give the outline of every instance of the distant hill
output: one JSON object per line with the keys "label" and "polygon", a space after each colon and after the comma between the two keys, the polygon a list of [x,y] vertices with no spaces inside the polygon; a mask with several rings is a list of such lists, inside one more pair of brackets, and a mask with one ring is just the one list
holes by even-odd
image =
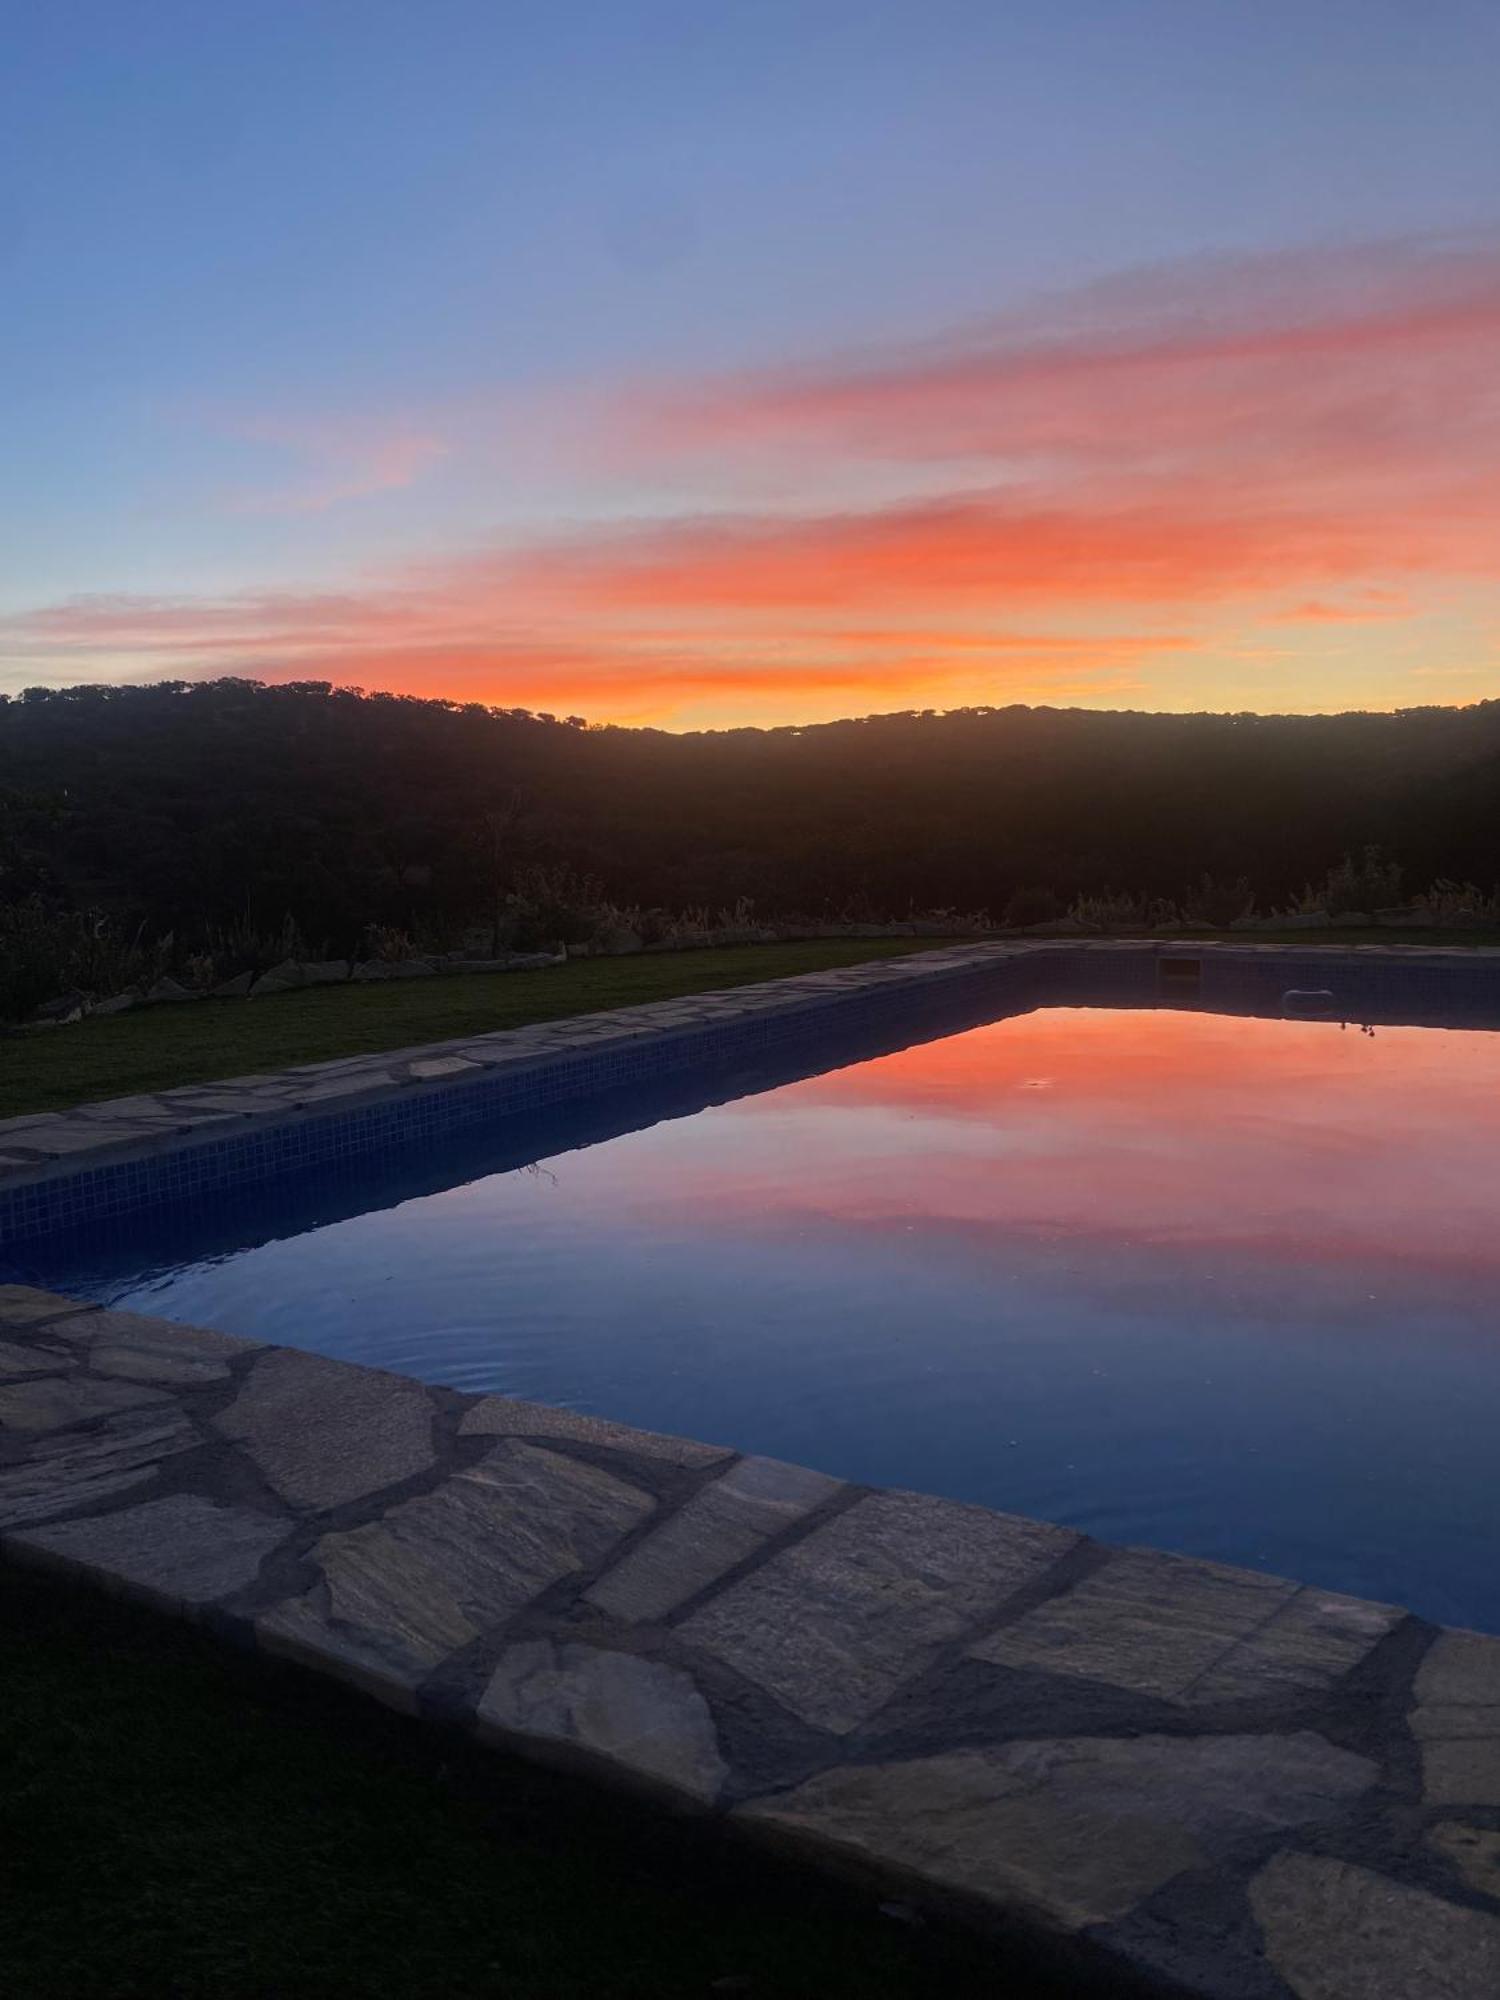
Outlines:
{"label": "distant hill", "polygon": [[748,897],[761,915],[1004,909],[1016,890],[1044,886],[1063,900],[1109,888],[1171,899],[1207,877],[1246,880],[1265,907],[1283,902],[1349,854],[1376,844],[1401,864],[1410,887],[1446,876],[1492,885],[1500,874],[1500,703],[1322,717],[1101,712],[1019,707],[884,715],[811,727],[676,735],[310,684],[222,681],[31,692],[0,702],[0,893],[185,935],[232,923],[272,926],[291,913],[307,938],[343,951],[371,923],[434,930],[488,914],[519,872],[593,878],[618,903],[717,909]]}

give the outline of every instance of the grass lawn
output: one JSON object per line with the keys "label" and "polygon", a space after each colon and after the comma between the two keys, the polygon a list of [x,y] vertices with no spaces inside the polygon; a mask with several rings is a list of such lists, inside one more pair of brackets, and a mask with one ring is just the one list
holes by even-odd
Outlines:
{"label": "grass lawn", "polygon": [[[453,1038],[588,1012],[937,948],[943,941],[930,937],[806,942],[594,960],[531,973],[459,976],[316,988],[252,1001],[223,1001],[151,1008],[33,1035],[0,1038],[0,1118],[61,1108],[72,1104]],[[1375,930],[1218,935],[1236,943],[1500,944],[1500,934]],[[1203,931],[1170,941],[1190,944],[1216,935]]]}
{"label": "grass lawn", "polygon": [[7,2000],[191,2000],[266,2000],[266,1996],[531,2000],[660,2000],[741,1992],[752,2000],[1059,1999],[1078,1993],[1006,1964],[993,1946],[894,1921],[864,1897],[559,1776],[501,1758],[182,1625],[21,1569],[0,1568],[0,1985]]}
{"label": "grass lawn", "polygon": [[579,961],[537,972],[465,975],[315,988],[254,1001],[215,1001],[161,1006],[83,1022],[48,1032],[0,1040],[0,1118],[83,1102],[476,1034],[574,1015],[937,948],[943,941],[927,937],[790,943]]}

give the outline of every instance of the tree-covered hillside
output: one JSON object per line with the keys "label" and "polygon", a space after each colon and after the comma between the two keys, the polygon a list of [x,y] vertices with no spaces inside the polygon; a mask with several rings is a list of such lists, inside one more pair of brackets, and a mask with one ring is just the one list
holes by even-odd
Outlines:
{"label": "tree-covered hillside", "polygon": [[1246,882],[1265,908],[1283,904],[1349,854],[1377,845],[1400,863],[1410,889],[1444,876],[1491,886],[1500,874],[1500,704],[1333,716],[1159,715],[1020,708],[887,715],[814,727],[677,735],[307,684],[223,681],[31,691],[0,703],[0,897],[188,939],[233,925],[272,932],[290,916],[305,940],[349,952],[373,926],[432,936],[501,911],[518,890],[563,897],[585,877],[619,905],[720,908],[749,898],[758,915],[903,915],[911,910],[1004,911],[1018,889],[1049,888],[1062,904],[1107,889],[1175,899],[1203,881]]}

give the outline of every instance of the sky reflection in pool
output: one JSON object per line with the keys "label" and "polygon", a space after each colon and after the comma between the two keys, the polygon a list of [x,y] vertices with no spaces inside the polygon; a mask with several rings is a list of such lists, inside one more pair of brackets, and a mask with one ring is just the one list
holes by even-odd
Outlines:
{"label": "sky reflection in pool", "polygon": [[1500,1479],[1495,1470],[1500,1413],[1500,1034],[1137,1012],[1052,1007],[255,1248],[109,1282],[113,1301],[475,1388],[492,1387],[809,1463],[855,1479],[916,1487],[1074,1523],[1103,1537],[1188,1550],[1408,1604],[1435,1618],[1500,1630]]}

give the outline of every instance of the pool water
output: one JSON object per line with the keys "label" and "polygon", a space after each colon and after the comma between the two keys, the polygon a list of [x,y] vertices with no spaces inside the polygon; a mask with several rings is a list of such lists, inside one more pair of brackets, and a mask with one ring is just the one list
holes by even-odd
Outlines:
{"label": "pool water", "polygon": [[908,1486],[1070,1523],[1104,1538],[1180,1549],[1409,1605],[1436,1619],[1500,1630],[1500,1033],[1052,1006],[432,1191],[205,1251],[81,1256],[43,1276],[108,1302],[408,1372],[469,1390],[496,1389],[807,1463],[855,1480]]}

